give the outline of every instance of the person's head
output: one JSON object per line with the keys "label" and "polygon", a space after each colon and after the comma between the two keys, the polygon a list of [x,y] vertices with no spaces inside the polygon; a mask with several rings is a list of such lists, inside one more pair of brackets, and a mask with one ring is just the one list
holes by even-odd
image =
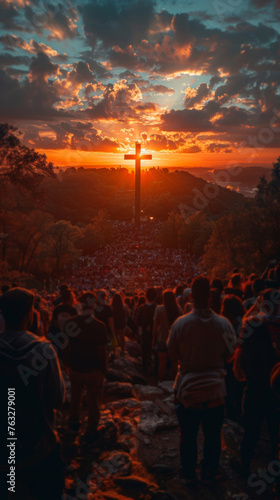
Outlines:
{"label": "person's head", "polygon": [[69,289],[69,288],[68,284],[64,283],[59,287],[60,294],[62,294],[64,292]]}
{"label": "person's head", "polygon": [[252,287],[254,294],[256,297],[260,295],[261,292],[265,290],[265,280],[261,278],[257,278],[253,283]]}
{"label": "person's head", "polygon": [[128,296],[126,297],[125,297],[124,301],[126,305],[130,308],[131,308],[131,300]]}
{"label": "person's head", "polygon": [[94,311],[97,299],[95,294],[92,292],[86,291],[88,292],[83,292],[78,298],[78,300],[81,305],[82,310],[83,312],[87,311],[90,313],[92,313]]}
{"label": "person's head", "polygon": [[211,286],[212,289],[217,289],[221,295],[223,292],[224,287],[223,282],[222,280],[218,278],[214,278],[212,281]]}
{"label": "person's head", "polygon": [[221,315],[227,318],[232,324],[234,327],[239,322],[241,325],[241,321],[245,313],[245,309],[244,307],[241,299],[235,295],[226,295],[223,300],[222,303],[221,311]]}
{"label": "person's head", "polygon": [[107,293],[105,289],[100,289],[99,291],[98,289],[97,296],[97,300],[99,304],[107,304]]}
{"label": "person's head", "polygon": [[234,289],[240,289],[242,281],[241,274],[237,273],[231,276],[231,284]]}
{"label": "person's head", "polygon": [[186,303],[190,301],[191,301],[192,297],[191,296],[192,291],[191,288],[185,288],[183,294],[183,299],[184,303]]}
{"label": "person's head", "polygon": [[148,302],[153,302],[155,301],[157,296],[157,292],[155,288],[153,287],[151,287],[147,289],[146,293],[146,297]]}
{"label": "person's head", "polygon": [[163,294],[163,302],[169,322],[170,325],[172,325],[174,321],[178,318],[179,314],[178,303],[177,305],[176,297],[173,291],[171,290],[165,290]]}
{"label": "person's head", "polygon": [[2,293],[3,294],[7,292],[10,288],[9,285],[3,285],[1,289]]}
{"label": "person's head", "polygon": [[184,288],[183,285],[179,284],[176,288],[175,294],[177,295],[175,296],[179,296],[183,295]]}
{"label": "person's head", "polygon": [[74,301],[74,295],[70,289],[65,289],[61,294],[61,303],[64,305],[73,305]]}
{"label": "person's head", "polygon": [[252,284],[253,283],[249,281],[245,284],[244,291],[244,299],[246,300],[252,298],[254,295]]}
{"label": "person's head", "polygon": [[140,295],[138,302],[138,307],[139,307],[145,303],[145,297],[144,295]]}
{"label": "person's head", "polygon": [[122,295],[119,293],[115,293],[115,294],[112,300],[112,308],[115,309],[122,309],[123,307],[123,302]]}
{"label": "person's head", "polygon": [[12,331],[11,330],[15,331],[26,330],[32,322],[33,318],[34,296],[32,293],[25,289],[21,288],[14,288],[4,293],[0,298],[0,309],[6,325],[6,330]]}
{"label": "person's head", "polygon": [[208,278],[200,276],[199,276],[194,279],[192,286],[192,295],[194,303],[194,307],[197,308],[202,309],[206,309],[209,307],[210,297],[210,284]]}

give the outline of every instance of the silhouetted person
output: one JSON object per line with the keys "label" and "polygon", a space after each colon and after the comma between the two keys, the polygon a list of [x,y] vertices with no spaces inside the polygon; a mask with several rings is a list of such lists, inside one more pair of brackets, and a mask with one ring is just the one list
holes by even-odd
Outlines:
{"label": "silhouetted person", "polygon": [[146,296],[146,302],[140,306],[138,313],[137,319],[137,323],[141,330],[142,359],[143,367],[146,372],[151,362],[152,347],[153,333],[153,329],[154,315],[157,305],[155,301],[157,296],[157,292],[155,288],[152,287],[147,289]]}
{"label": "silhouetted person", "polygon": [[[64,399],[64,384],[56,353],[50,342],[33,334],[28,331],[33,315],[34,295],[28,291],[20,288],[13,288],[0,297],[0,306],[5,322],[5,332],[0,335],[0,374],[1,402],[7,400],[7,388],[15,388],[15,405],[16,411],[15,418],[16,454],[16,498],[22,499],[29,498],[40,500],[61,500],[64,487],[63,468],[60,456],[58,435],[55,429],[55,409],[60,408]],[[0,456],[1,470],[7,466],[7,432],[1,434],[5,438],[0,447]],[[1,411],[0,418],[0,429],[7,429],[7,411]],[[7,476],[4,482],[6,484]]]}
{"label": "silhouetted person", "polygon": [[229,321],[209,310],[210,292],[210,285],[208,279],[204,277],[199,277],[194,280],[192,287],[192,293],[194,304],[194,311],[178,319],[173,325],[168,343],[168,348],[170,359],[178,364],[178,371],[175,383],[176,411],[180,429],[180,452],[183,475],[188,482],[193,482],[196,478],[197,454],[197,436],[200,423],[202,423],[204,435],[204,456],[202,464],[202,480],[213,482],[215,478],[219,462],[221,447],[221,439],[220,435],[224,416],[224,406],[226,393],[225,384],[225,363],[232,355],[232,348],[235,342],[235,333]]}
{"label": "silhouetted person", "polygon": [[107,365],[107,356],[106,351],[107,337],[107,333],[105,324],[95,318],[94,313],[96,298],[94,294],[90,292],[84,292],[79,299],[82,309],[81,314],[75,316],[66,322],[64,329],[66,335],[69,335],[69,343],[64,352],[64,361],[70,369],[71,395],[69,426],[73,431],[78,431],[80,426],[80,407],[82,395],[85,387],[87,391],[88,405],[88,416],[86,432],[86,438],[89,440],[94,439],[97,429],[100,417],[100,412],[99,408],[103,390],[103,383]]}

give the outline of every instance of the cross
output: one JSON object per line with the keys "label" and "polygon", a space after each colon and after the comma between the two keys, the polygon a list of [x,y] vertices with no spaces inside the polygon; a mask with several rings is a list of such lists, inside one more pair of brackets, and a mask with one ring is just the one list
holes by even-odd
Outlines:
{"label": "cross", "polygon": [[125,154],[124,157],[125,160],[135,160],[135,223],[138,227],[140,224],[140,214],[141,180],[141,160],[147,160],[152,159],[152,155],[141,155],[141,143],[135,142],[135,155],[129,154]]}

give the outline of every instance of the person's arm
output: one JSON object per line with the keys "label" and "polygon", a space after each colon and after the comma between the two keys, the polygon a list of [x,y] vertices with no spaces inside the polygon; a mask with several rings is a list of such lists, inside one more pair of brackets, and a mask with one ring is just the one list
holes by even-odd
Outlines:
{"label": "person's arm", "polygon": [[105,325],[101,334],[101,343],[97,347],[98,358],[101,371],[102,371],[105,376],[105,374],[107,370],[108,360],[106,344],[107,344],[107,329]]}
{"label": "person's arm", "polygon": [[55,350],[50,342],[48,342],[48,347],[44,347],[44,350],[47,350],[48,353],[47,364],[43,371],[44,379],[44,389],[46,396],[47,401],[53,409],[59,409],[62,405],[65,399],[65,388],[64,379],[61,370],[57,355]]}
{"label": "person's arm", "polygon": [[108,324],[113,338],[114,336],[115,338],[115,330],[114,325],[113,316],[112,316],[108,318]]}
{"label": "person's arm", "polygon": [[231,323],[225,317],[224,319],[225,323],[223,336],[225,343],[226,347],[225,354],[224,358],[226,362],[230,363],[233,359],[234,354],[236,349],[237,341],[237,339],[235,331]]}
{"label": "person's arm", "polygon": [[104,376],[107,370],[107,352],[106,345],[101,345],[97,347],[98,358],[100,367],[100,370],[103,372]]}
{"label": "person's arm", "polygon": [[167,341],[168,352],[168,356],[171,362],[173,375],[176,376],[178,368],[178,363],[179,357],[178,353],[177,334],[177,322],[175,322],[172,327],[171,332]]}
{"label": "person's arm", "polygon": [[157,336],[159,325],[159,312],[157,307],[155,310],[155,313],[153,325],[153,336],[152,345],[152,349],[155,349],[156,342],[157,338]]}

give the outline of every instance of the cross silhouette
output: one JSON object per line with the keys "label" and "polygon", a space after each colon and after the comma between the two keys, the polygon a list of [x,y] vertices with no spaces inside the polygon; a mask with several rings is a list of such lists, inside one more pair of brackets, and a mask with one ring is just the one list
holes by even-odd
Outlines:
{"label": "cross silhouette", "polygon": [[135,160],[135,224],[139,226],[140,224],[141,200],[140,202],[141,196],[141,160],[147,160],[152,159],[152,155],[141,155],[141,143],[137,142],[135,144],[135,154],[125,154],[124,157],[125,160]]}

